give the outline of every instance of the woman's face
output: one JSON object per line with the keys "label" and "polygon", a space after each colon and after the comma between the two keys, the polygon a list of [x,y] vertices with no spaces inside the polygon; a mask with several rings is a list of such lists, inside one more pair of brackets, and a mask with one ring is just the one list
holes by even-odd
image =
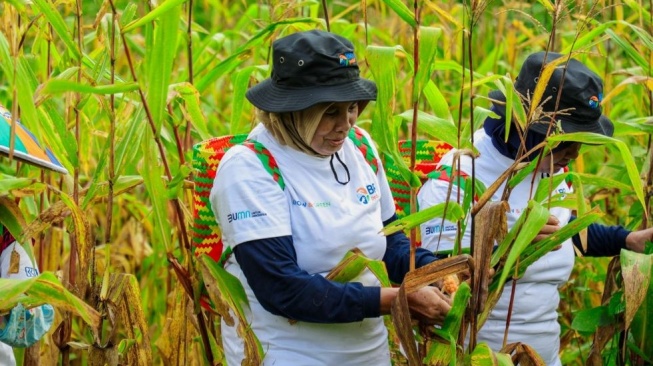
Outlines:
{"label": "woman's face", "polygon": [[542,173],[547,173],[551,172],[551,165],[553,165],[553,172],[557,171],[567,166],[570,161],[575,159],[578,155],[581,144],[579,143],[574,143],[569,146],[565,148],[548,155],[543,158],[539,167],[539,171]]}
{"label": "woman's face", "polygon": [[328,156],[340,150],[344,143],[348,135],[349,130],[354,126],[358,115],[358,102],[338,102],[330,105],[323,114],[310,144],[311,148],[320,155]]}

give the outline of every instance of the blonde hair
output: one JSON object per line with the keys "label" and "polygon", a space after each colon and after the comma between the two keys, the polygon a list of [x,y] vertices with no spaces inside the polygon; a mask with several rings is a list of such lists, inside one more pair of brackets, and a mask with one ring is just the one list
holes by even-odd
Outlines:
{"label": "blonde hair", "polygon": [[314,156],[321,156],[310,146],[311,142],[323,115],[326,110],[332,103],[321,103],[300,111],[278,113],[265,111],[257,109],[257,116],[259,120],[277,140],[280,144],[289,146],[295,149]]}

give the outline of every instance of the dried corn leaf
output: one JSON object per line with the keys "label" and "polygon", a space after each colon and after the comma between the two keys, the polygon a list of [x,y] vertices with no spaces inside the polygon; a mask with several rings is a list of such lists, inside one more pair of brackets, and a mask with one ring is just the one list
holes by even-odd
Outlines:
{"label": "dried corn leaf", "polygon": [[505,201],[487,203],[478,213],[475,218],[474,245],[473,257],[474,269],[472,272],[472,298],[470,306],[473,314],[481,314],[477,317],[475,316],[470,319],[470,324],[472,331],[470,335],[470,346],[475,348],[477,331],[481,328],[486,318],[486,315],[494,306],[498,300],[499,296],[493,296],[488,304],[487,298],[489,284],[492,254],[495,243],[501,242],[506,236],[508,231],[507,226],[507,218],[506,213],[509,208],[509,204]]}
{"label": "dried corn leaf", "polygon": [[469,269],[469,265],[471,258],[467,255],[461,255],[436,261],[412,271],[407,274],[391,307],[392,320],[396,330],[398,337],[405,352],[409,365],[421,365],[422,363],[418,354],[414,335],[412,327],[410,312],[406,295],[418,290],[423,287],[433,283],[447,275],[458,273]]}
{"label": "dried corn leaf", "polygon": [[9,279],[0,279],[0,291],[3,295],[0,298],[0,314],[6,314],[20,302],[27,308],[31,308],[46,303],[48,303],[57,308],[68,311],[80,316],[84,321],[93,327],[99,326],[100,315],[97,311],[64,288],[55,275],[49,272],[43,272],[39,276],[23,280]]}
{"label": "dried corn leaf", "polygon": [[73,220],[73,226],[75,237],[78,260],[77,264],[78,266],[77,278],[75,280],[77,287],[81,289],[86,287],[87,280],[88,276],[87,273],[90,261],[89,259],[94,244],[91,237],[90,226],[86,216],[72,198],[63,192],[59,192],[59,196],[64,203],[70,210]]}
{"label": "dried corn leaf", "polygon": [[28,225],[24,229],[21,241],[26,242],[37,237],[40,233],[44,231],[53,224],[60,222],[70,214],[70,210],[63,201],[58,201],[45,210],[33,221]]}
{"label": "dried corn leaf", "polygon": [[409,366],[418,366],[422,365],[418,352],[414,336],[408,301],[406,295],[406,288],[402,285],[400,288],[396,298],[392,303],[391,310],[391,317],[400,342],[406,355]]}
{"label": "dried corn leaf", "polygon": [[473,280],[472,292],[473,296],[472,301],[474,313],[478,313],[482,311],[483,305],[480,296],[482,292],[487,290],[493,250],[495,243],[501,242],[506,236],[508,231],[507,226],[507,218],[506,213],[509,209],[508,202],[503,201],[489,203],[479,211],[475,218],[474,255],[474,271],[472,272]]}
{"label": "dried corn leaf", "polygon": [[354,248],[346,253],[344,258],[327,274],[326,279],[341,283],[350,282],[360,275],[366,269],[370,270],[379,280],[383,287],[389,287],[392,285],[389,279],[385,265],[382,261],[369,259],[358,248]]}
{"label": "dried corn leaf", "polygon": [[621,259],[621,269],[624,285],[624,293],[626,302],[625,317],[625,325],[626,329],[630,328],[631,323],[638,309],[639,309],[645,298],[650,285],[651,263],[653,256],[634,252],[622,249],[620,257]]}
{"label": "dried corn leaf", "polygon": [[539,120],[536,118],[536,112],[542,99],[542,97],[552,75],[555,70],[560,64],[565,63],[569,58],[564,56],[554,60],[548,60],[541,73],[533,94],[530,99],[531,103],[527,118],[529,122]]}
{"label": "dried corn leaf", "polygon": [[108,302],[114,309],[117,313],[117,317],[124,327],[128,339],[136,339],[136,345],[127,351],[127,364],[132,365],[152,365],[152,359],[149,335],[149,329],[142,309],[139,283],[134,275],[121,273],[119,274],[112,274],[110,280],[111,286],[109,290]]}
{"label": "dried corn leaf", "polygon": [[[210,297],[214,304],[222,304],[227,306],[227,310],[223,308],[219,311],[226,311],[226,316],[236,315],[237,319],[237,332],[244,342],[245,356],[242,364],[246,366],[251,365],[253,366],[262,364],[263,356],[263,350],[261,344],[249,325],[245,315],[245,307],[249,307],[244,288],[238,279],[229,273],[216,262],[207,256],[200,256],[200,267],[205,286]],[[225,315],[220,313],[226,323]]]}
{"label": "dried corn leaf", "polygon": [[507,345],[500,351],[501,353],[512,354],[512,360],[514,364],[518,364],[524,366],[546,366],[546,364],[536,351],[528,345],[523,343],[512,343]]}
{"label": "dried corn leaf", "polygon": [[472,258],[468,255],[465,254],[443,259],[436,261],[410,272],[405,276],[402,287],[405,287],[408,294],[412,293],[425,286],[433,283],[447,275],[458,273],[469,269],[469,262]]}
{"label": "dried corn leaf", "polygon": [[[601,353],[605,347],[617,332],[621,332],[624,328],[624,321],[620,321],[615,324],[611,324],[598,327],[594,334],[594,339],[586,363],[589,366],[603,366],[603,357]],[[604,290],[602,298],[602,305],[608,305],[614,293],[619,290],[618,277],[621,271],[621,263],[618,257],[614,257],[610,262],[607,270]]]}

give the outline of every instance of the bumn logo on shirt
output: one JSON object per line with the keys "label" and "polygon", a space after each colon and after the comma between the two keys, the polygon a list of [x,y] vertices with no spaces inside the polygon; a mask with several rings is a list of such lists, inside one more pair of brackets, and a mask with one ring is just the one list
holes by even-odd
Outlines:
{"label": "bumn logo on shirt", "polygon": [[379,197],[374,183],[362,187],[359,187],[356,191],[358,201],[363,204],[367,204],[372,201],[377,200]]}

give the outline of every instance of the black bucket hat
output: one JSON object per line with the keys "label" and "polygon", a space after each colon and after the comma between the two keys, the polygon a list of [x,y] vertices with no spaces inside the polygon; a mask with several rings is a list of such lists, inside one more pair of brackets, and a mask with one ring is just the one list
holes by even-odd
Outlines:
{"label": "black bucket hat", "polygon": [[339,35],[319,30],[313,30],[305,32],[299,32],[276,40],[272,45],[273,60],[271,77],[252,87],[246,93],[247,98],[255,107],[268,112],[291,112],[303,110],[319,103],[328,102],[370,101],[376,99],[377,89],[374,82],[360,77],[360,73],[352,43]]}
{"label": "black bucket hat", "polygon": [[[564,63],[555,69],[542,96],[542,101],[550,97],[543,105],[543,110],[547,112],[554,112],[559,88],[562,83],[562,90],[558,110],[571,109],[567,114],[555,116],[561,121],[561,126],[564,133],[579,132],[593,132],[612,137],[614,131],[614,127],[611,121],[602,114],[601,103],[603,95],[603,84],[601,78],[582,63],[574,59],[570,59],[567,63],[563,81]],[[546,63],[562,57],[559,53],[547,52],[537,52],[529,56],[522,66],[514,86],[517,92],[524,96],[534,93],[540,74]],[[546,134],[549,126],[548,120],[530,124],[530,129],[541,134]],[[495,90],[489,93],[490,98],[499,101],[505,102],[506,98],[501,91]],[[505,103],[493,103],[499,112],[505,114]]]}

